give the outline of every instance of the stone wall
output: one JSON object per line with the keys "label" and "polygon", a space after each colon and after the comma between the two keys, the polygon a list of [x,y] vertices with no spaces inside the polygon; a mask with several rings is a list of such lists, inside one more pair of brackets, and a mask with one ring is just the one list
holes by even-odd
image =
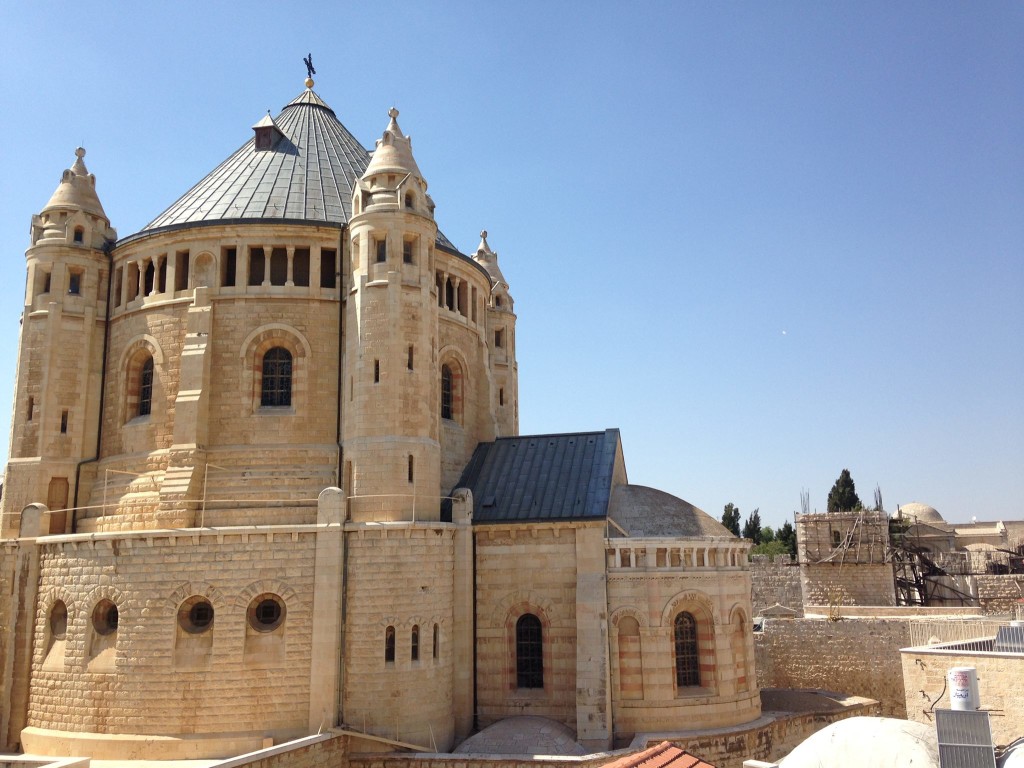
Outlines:
{"label": "stone wall", "polygon": [[990,722],[995,745],[1005,744],[1020,736],[1024,717],[1024,654],[958,651],[929,647],[908,649],[901,654],[902,672],[905,688],[906,719],[934,725],[933,705],[938,708],[951,708],[945,677],[951,667],[973,667],[977,670],[979,691],[982,709],[993,710]]}
{"label": "stone wall", "polygon": [[754,615],[759,615],[762,610],[777,604],[796,610],[798,615],[803,615],[803,598],[801,588],[799,567],[794,558],[788,555],[750,555],[750,572],[752,583],[752,602]]}
{"label": "stone wall", "polygon": [[909,620],[881,618],[848,619],[832,622],[822,619],[795,619],[767,620],[763,632],[755,634],[755,653],[758,681],[760,687],[795,688],[815,688],[873,698],[880,702],[882,715],[903,718],[906,714],[899,649],[910,644]]}
{"label": "stone wall", "polygon": [[978,601],[982,611],[987,614],[1008,614],[1013,615],[1024,600],[1024,574],[1005,574],[1003,575],[979,575],[975,577],[977,589]]}
{"label": "stone wall", "polygon": [[875,564],[857,563],[826,562],[813,564],[801,563],[800,572],[803,600],[805,604],[828,605],[835,603],[842,605],[870,605],[895,606],[894,576],[891,564],[887,563]]}
{"label": "stone wall", "polygon": [[[454,525],[442,523],[408,523],[394,530],[371,526],[347,534],[348,565],[344,651],[345,667],[343,714],[344,720],[372,734],[419,745],[448,749],[454,740],[453,701],[454,634],[453,597],[454,559]],[[388,627],[394,632],[390,661],[386,651]],[[413,630],[417,633],[414,647]]]}
{"label": "stone wall", "polygon": [[[673,562],[674,549],[664,550],[665,540],[622,539],[617,549],[609,545],[608,600],[610,614],[609,637],[613,709],[616,744],[638,732],[675,730],[684,721],[690,729],[714,728],[752,722],[760,715],[760,699],[754,677],[749,574],[743,562],[747,544],[738,541],[680,540],[670,542],[683,548],[682,566]],[[698,685],[682,686],[677,685],[674,646],[674,621],[684,611],[695,620],[699,658]],[[704,557],[690,559],[691,548]]]}
{"label": "stone wall", "polygon": [[[76,537],[40,544],[40,573],[28,725],[48,731],[108,734],[211,734],[251,731],[284,739],[304,732],[308,724],[315,533],[311,532],[236,530],[231,532],[178,534],[163,532],[136,536],[97,538]],[[207,597],[215,610],[211,629],[196,633],[184,630],[180,611],[191,596]],[[256,631],[250,617],[258,597],[277,594],[283,605],[283,618],[273,630]],[[99,632],[94,611],[104,598],[117,606],[116,629],[106,634]],[[55,632],[52,617],[58,600],[66,606],[66,628]]]}
{"label": "stone wall", "polygon": [[[513,715],[535,715],[548,717],[576,730],[577,608],[576,530],[571,526],[507,526],[487,525],[476,529],[477,712],[479,728]],[[541,620],[543,643],[543,689],[521,689],[516,686],[515,623],[524,613],[532,613]]]}

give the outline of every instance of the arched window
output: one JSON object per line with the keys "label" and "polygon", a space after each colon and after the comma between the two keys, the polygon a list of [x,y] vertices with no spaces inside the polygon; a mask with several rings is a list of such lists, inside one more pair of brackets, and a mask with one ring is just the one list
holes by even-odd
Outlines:
{"label": "arched window", "polygon": [[395,630],[393,626],[389,626],[386,628],[385,641],[385,663],[393,663],[395,660]]}
{"label": "arched window", "polygon": [[153,380],[154,376],[154,361],[152,357],[147,357],[140,370],[137,416],[143,416],[151,414],[152,406]]}
{"label": "arched window", "polygon": [[447,365],[443,365],[441,373],[441,417],[444,419],[453,419],[454,382],[451,368]]}
{"label": "arched window", "polygon": [[419,661],[419,629],[418,625],[414,625],[411,634],[411,661]]}
{"label": "arched window", "polygon": [[432,654],[434,659],[437,659],[439,654],[439,626],[435,623],[433,627]]}
{"label": "arched window", "polygon": [[288,350],[282,347],[274,347],[266,352],[263,358],[262,365],[261,406],[290,406],[292,390],[292,355]]}
{"label": "arched window", "polygon": [[517,688],[543,688],[543,660],[542,627],[540,619],[532,614],[525,614],[518,619],[516,626],[516,654]]}
{"label": "arched window", "polygon": [[693,615],[687,612],[682,612],[676,616],[674,623],[674,638],[676,681],[677,687],[700,686],[698,643],[697,636],[697,624]]}

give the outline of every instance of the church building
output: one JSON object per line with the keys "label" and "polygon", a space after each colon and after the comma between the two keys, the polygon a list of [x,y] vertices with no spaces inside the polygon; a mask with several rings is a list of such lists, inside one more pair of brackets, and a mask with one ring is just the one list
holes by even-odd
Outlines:
{"label": "church building", "polygon": [[571,731],[583,751],[601,751],[643,732],[734,726],[758,719],[761,705],[754,670],[748,543],[681,499],[628,482],[619,431],[520,436],[515,302],[485,231],[473,253],[463,253],[439,230],[427,182],[393,108],[371,152],[347,130],[307,78],[304,89],[277,114],[238,129],[239,148],[139,232],[118,238],[79,147],[50,200],[32,218],[10,440],[0,516],[0,749],[101,759],[226,757],[337,726],[436,752],[451,751],[473,734],[512,717],[543,717]]}

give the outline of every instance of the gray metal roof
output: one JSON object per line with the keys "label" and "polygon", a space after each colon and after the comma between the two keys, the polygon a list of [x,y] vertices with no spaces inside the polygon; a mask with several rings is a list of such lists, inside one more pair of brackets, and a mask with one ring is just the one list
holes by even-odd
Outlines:
{"label": "gray metal roof", "polygon": [[620,441],[618,429],[610,429],[603,432],[596,432],[510,437],[479,444],[456,486],[470,488],[474,495],[474,523],[567,521],[574,520],[603,519],[607,516],[616,456]]}
{"label": "gray metal roof", "polygon": [[[283,108],[273,122],[284,135],[271,150],[256,152],[253,137],[145,227],[137,236],[158,230],[227,222],[282,221],[345,225],[351,217],[351,198],[355,183],[367,168],[371,155],[337,118],[333,110],[311,89],[307,89]],[[439,232],[437,239],[439,245],[458,252],[448,239]]]}

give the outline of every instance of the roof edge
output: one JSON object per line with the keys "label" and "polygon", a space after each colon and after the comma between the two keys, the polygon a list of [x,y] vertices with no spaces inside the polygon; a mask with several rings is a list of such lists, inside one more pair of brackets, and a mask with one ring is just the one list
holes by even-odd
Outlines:
{"label": "roof edge", "polygon": [[336,222],[304,219],[260,218],[236,218],[232,219],[221,219],[179,223],[151,229],[144,229],[120,239],[115,242],[114,247],[119,248],[125,245],[165,233],[189,229],[207,227],[248,225],[261,224],[291,225],[342,230],[347,229],[347,224]]}

